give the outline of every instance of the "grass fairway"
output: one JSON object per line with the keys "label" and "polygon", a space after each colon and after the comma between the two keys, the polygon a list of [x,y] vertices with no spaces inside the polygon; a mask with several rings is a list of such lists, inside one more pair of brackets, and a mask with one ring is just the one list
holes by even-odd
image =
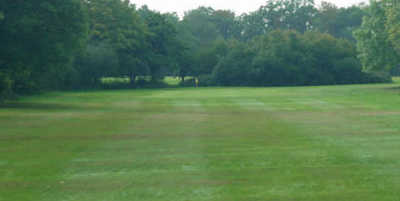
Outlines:
{"label": "grass fairway", "polygon": [[398,201],[400,197],[400,89],[397,84],[367,85],[287,88],[218,88],[118,91],[80,93],[53,93],[24,99],[0,109],[0,201]]}

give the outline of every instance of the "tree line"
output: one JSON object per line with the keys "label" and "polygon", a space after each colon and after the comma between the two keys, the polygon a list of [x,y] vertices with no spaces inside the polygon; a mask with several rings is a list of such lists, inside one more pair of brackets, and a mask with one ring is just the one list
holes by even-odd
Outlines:
{"label": "tree line", "polygon": [[396,0],[372,0],[369,5],[361,4],[346,8],[340,8],[324,1],[319,7],[311,0],[269,0],[256,11],[240,15],[228,10],[218,10],[208,7],[201,7],[186,12],[182,19],[175,13],[161,13],[150,9],[146,6],[138,8],[127,0],[44,0],[38,1],[0,0],[0,42],[3,46],[0,50],[0,97],[8,97],[14,95],[36,93],[45,90],[64,90],[97,88],[101,86],[101,79],[105,77],[120,77],[129,78],[130,82],[126,87],[137,87],[148,84],[157,84],[166,76],[177,76],[182,78],[184,84],[191,84],[193,79],[185,80],[186,77],[196,77],[202,86],[262,86],[309,85],[365,83],[390,81],[389,72],[394,72],[399,63],[400,47],[400,9]]}

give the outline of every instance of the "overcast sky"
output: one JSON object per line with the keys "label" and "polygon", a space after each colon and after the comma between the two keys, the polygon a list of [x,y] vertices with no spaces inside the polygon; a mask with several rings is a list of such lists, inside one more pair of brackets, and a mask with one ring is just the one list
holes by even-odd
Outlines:
{"label": "overcast sky", "polygon": [[[253,11],[259,8],[260,6],[265,4],[266,0],[129,0],[134,3],[139,7],[145,4],[149,6],[150,9],[157,10],[163,12],[176,12],[180,15],[183,15],[184,11],[196,8],[200,6],[210,6],[216,9],[227,9],[235,11],[238,14],[245,12]],[[330,2],[331,2],[339,6],[349,6],[363,2],[368,2],[368,0],[324,0]],[[316,0],[318,6],[321,0]]]}

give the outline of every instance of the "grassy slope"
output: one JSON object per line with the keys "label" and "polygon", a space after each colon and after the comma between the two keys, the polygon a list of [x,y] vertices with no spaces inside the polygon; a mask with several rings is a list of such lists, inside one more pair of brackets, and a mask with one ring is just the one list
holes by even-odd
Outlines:
{"label": "grassy slope", "polygon": [[309,201],[370,201],[395,201],[400,197],[400,90],[393,85],[365,85],[321,87],[275,88],[229,88],[150,90],[81,93],[55,93],[27,98],[9,108],[0,109],[0,201],[133,201],[157,201],[161,200],[182,201],[216,201],[255,201],[259,200],[284,201],[300,200]]}

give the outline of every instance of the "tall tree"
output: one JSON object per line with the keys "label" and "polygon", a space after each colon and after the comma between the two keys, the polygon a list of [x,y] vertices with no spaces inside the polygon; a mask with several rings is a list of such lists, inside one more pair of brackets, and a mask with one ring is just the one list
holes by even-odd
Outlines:
{"label": "tall tree", "polygon": [[313,25],[313,20],[317,12],[315,5],[314,0],[268,0],[265,5],[261,6],[257,11],[247,14],[241,16],[242,34],[242,40],[248,40],[254,38],[255,36],[262,35],[273,30],[295,30],[302,33],[312,29]]}
{"label": "tall tree", "polygon": [[145,58],[148,52],[149,46],[147,42],[148,30],[145,23],[141,19],[136,9],[135,5],[131,4],[129,0],[87,0],[87,6],[89,7],[90,21],[90,40],[91,44],[103,46],[105,44],[110,47],[113,48],[117,55],[119,63],[119,76],[127,76],[131,78],[132,83],[134,83],[136,76],[147,74],[149,71],[149,67],[146,62]]}
{"label": "tall tree", "polygon": [[258,10],[248,14],[244,14],[239,17],[240,26],[241,28],[241,35],[240,39],[243,41],[248,41],[252,39],[257,36],[265,34],[267,31],[267,26],[266,26],[263,14],[260,10]]}
{"label": "tall tree", "polygon": [[183,18],[182,23],[185,28],[193,35],[195,40],[196,46],[206,46],[212,43],[216,39],[218,38],[219,33],[216,24],[212,21],[212,17],[215,10],[209,7],[199,7],[199,8],[186,12]]}
{"label": "tall tree", "polygon": [[147,26],[149,34],[147,36],[147,41],[149,45],[149,49],[146,55],[146,62],[149,66],[150,74],[153,80],[158,80],[162,78],[167,72],[171,70],[176,63],[176,59],[175,55],[179,54],[180,42],[177,38],[177,17],[170,14],[162,14],[158,12],[150,10],[147,6],[144,6],[138,10],[139,14],[144,21]]}
{"label": "tall tree", "polygon": [[314,29],[324,33],[328,33],[338,38],[344,38],[351,41],[355,41],[354,37],[353,37],[352,33],[356,28],[360,27],[362,22],[362,18],[367,15],[365,5],[361,4],[356,6],[355,5],[347,8],[339,8],[335,5],[331,3],[326,2],[322,2],[317,14],[315,17],[314,25]]}
{"label": "tall tree", "polygon": [[391,43],[398,53],[400,56],[400,2],[396,0],[386,0],[387,7],[386,12],[387,17],[386,26],[389,36],[388,36]]}
{"label": "tall tree", "polygon": [[299,32],[303,33],[308,30],[312,27],[312,20],[316,12],[314,0],[269,0],[266,5],[261,7],[260,10],[263,14],[264,18],[263,19],[266,23],[266,27],[269,29],[286,29],[295,30]]}
{"label": "tall tree", "polygon": [[357,48],[359,52],[359,57],[363,65],[365,71],[388,71],[399,63],[400,56],[396,53],[394,44],[390,40],[390,35],[387,29],[388,24],[387,9],[385,2],[381,1],[371,0],[369,9],[368,10],[368,16],[364,17],[362,25],[359,29],[355,31],[354,35],[357,40]]}
{"label": "tall tree", "polygon": [[46,88],[46,89],[63,88],[68,80],[68,75],[73,71],[72,62],[75,57],[85,44],[87,36],[87,19],[86,10],[81,0],[71,0],[69,1],[57,0],[28,1],[0,0],[0,12],[2,12],[0,23],[0,42],[3,46],[0,50],[0,74],[7,75],[8,79],[12,81],[12,88],[14,92],[21,93],[28,93],[34,90]]}
{"label": "tall tree", "polygon": [[237,38],[240,36],[241,32],[239,24],[239,22],[236,17],[235,13],[229,10],[217,10],[212,13],[211,20],[215,25],[218,31],[219,35],[225,39],[225,40],[233,38]]}

